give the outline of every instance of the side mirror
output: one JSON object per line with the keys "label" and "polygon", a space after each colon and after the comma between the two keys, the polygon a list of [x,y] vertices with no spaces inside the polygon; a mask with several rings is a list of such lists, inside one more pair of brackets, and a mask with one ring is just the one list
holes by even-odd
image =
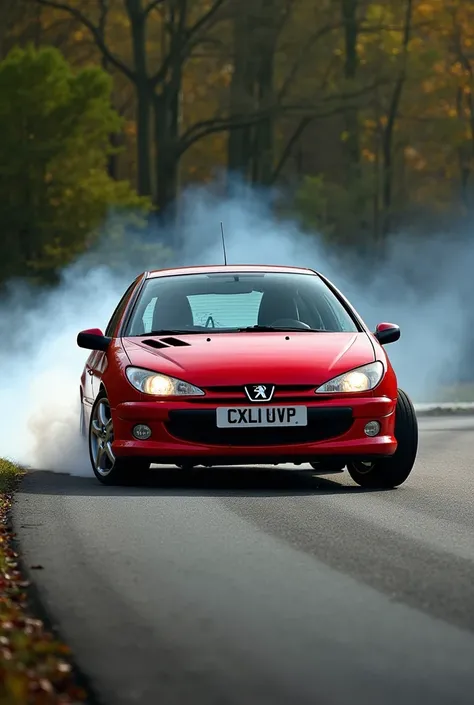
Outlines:
{"label": "side mirror", "polygon": [[100,329],[87,329],[79,333],[77,337],[77,345],[82,348],[95,351],[106,351],[111,341],[111,338],[105,337]]}
{"label": "side mirror", "polygon": [[376,330],[374,334],[379,343],[383,345],[398,341],[401,334],[399,326],[395,324],[389,323],[381,323],[377,325]]}

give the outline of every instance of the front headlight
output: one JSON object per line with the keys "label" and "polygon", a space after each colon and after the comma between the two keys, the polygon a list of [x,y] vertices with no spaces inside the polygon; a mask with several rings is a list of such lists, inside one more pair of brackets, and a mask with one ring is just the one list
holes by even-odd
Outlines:
{"label": "front headlight", "polygon": [[181,380],[145,369],[133,367],[127,367],[126,372],[127,378],[136,389],[143,393],[161,397],[174,396],[193,396],[204,395],[205,392],[193,385]]}
{"label": "front headlight", "polygon": [[383,364],[379,361],[376,361],[347,372],[332,379],[316,389],[314,393],[354,393],[367,391],[371,390],[377,386],[381,380],[384,372]]}

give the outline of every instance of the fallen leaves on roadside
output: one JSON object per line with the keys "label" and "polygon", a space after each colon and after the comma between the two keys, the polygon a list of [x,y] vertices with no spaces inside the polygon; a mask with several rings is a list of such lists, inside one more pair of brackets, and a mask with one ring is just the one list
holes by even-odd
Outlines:
{"label": "fallen leaves on roadside", "polygon": [[[10,519],[14,487],[22,472],[12,464],[0,459],[0,666],[0,705],[77,705],[86,701],[87,695],[83,689],[77,686],[72,667],[68,660],[71,655],[70,649],[58,641],[46,628],[42,620],[34,618],[29,614],[27,591],[30,582],[24,580],[19,567],[19,557],[13,548],[13,534]],[[42,565],[35,568],[42,569]]]}

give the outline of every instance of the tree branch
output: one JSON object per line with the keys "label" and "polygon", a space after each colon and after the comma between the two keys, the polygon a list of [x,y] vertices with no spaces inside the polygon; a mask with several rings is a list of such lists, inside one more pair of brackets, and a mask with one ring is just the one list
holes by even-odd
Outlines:
{"label": "tree branch", "polygon": [[[205,121],[198,123],[188,130],[188,133],[192,131],[193,135],[185,139],[183,134],[176,154],[181,157],[194,143],[207,136],[228,130],[237,129],[253,126],[275,115],[275,108],[264,111],[247,116],[235,116],[227,118]],[[340,105],[326,110],[316,111],[306,116],[306,119],[314,120],[340,114],[345,108]],[[289,108],[284,108],[286,113]],[[296,105],[294,109],[298,109]]]}
{"label": "tree branch", "polygon": [[31,4],[35,3],[44,6],[63,11],[69,14],[73,17],[89,30],[93,37],[96,44],[107,60],[125,75],[134,83],[136,79],[135,73],[130,68],[111,52],[101,34],[100,30],[82,11],[67,4],[67,3],[54,0],[23,0]]}
{"label": "tree branch", "polygon": [[[151,77],[150,84],[153,90],[160,84],[164,82],[174,62],[178,60],[183,61],[192,49],[197,45],[195,41],[192,41],[195,36],[201,29],[207,25],[220,8],[227,0],[216,0],[211,8],[198,20],[189,28],[182,32],[182,41],[180,45],[180,51],[177,53],[175,47],[171,47],[159,70]],[[184,15],[181,12],[181,17]]]}
{"label": "tree branch", "polygon": [[308,39],[306,43],[302,46],[294,63],[289,73],[285,79],[278,93],[278,99],[281,100],[287,92],[288,88],[293,81],[302,63],[315,44],[324,36],[332,32],[341,27],[341,22],[326,25]]}
{"label": "tree branch", "polygon": [[[239,113],[226,117],[217,117],[196,123],[181,135],[177,151],[179,157],[183,154],[196,142],[206,136],[229,130],[253,126],[268,119],[284,114],[303,114],[303,117],[331,115],[344,109],[339,105],[335,108],[329,108],[329,112],[320,113],[313,105],[292,104],[282,105],[277,103],[267,108],[250,113]],[[334,101],[346,101],[351,98],[356,98],[368,92],[373,91],[376,86],[381,85],[384,81],[378,81],[357,91],[325,97],[321,104],[329,104]]]}
{"label": "tree branch", "polygon": [[[104,43],[105,43],[108,16],[109,8],[108,0],[99,0],[100,10],[100,15],[98,24],[97,29]],[[103,53],[102,58],[102,66],[104,70],[108,70],[108,66],[109,62],[106,56]]]}
{"label": "tree branch", "polygon": [[145,18],[155,9],[160,5],[163,4],[164,0],[154,0],[148,4],[144,10],[144,16]]}
{"label": "tree branch", "polygon": [[306,129],[315,118],[314,116],[307,116],[302,118],[293,133],[287,142],[273,172],[271,180],[271,184],[274,184],[278,178],[292,152],[294,146],[298,140],[303,134]]}
{"label": "tree branch", "polygon": [[209,23],[218,11],[228,0],[215,0],[213,4],[209,10],[198,20],[188,29],[186,33],[188,41],[204,27]]}

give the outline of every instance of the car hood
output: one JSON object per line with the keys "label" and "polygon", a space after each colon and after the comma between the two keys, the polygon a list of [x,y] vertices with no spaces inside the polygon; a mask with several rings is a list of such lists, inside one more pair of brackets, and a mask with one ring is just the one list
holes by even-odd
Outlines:
{"label": "car hood", "polygon": [[[230,333],[128,338],[122,340],[127,355],[132,365],[167,374],[200,386],[233,386],[257,383],[264,383],[300,385],[319,385],[338,375],[358,366],[372,362],[375,358],[372,342],[366,333],[266,333]],[[163,344],[167,347],[152,347]]]}

